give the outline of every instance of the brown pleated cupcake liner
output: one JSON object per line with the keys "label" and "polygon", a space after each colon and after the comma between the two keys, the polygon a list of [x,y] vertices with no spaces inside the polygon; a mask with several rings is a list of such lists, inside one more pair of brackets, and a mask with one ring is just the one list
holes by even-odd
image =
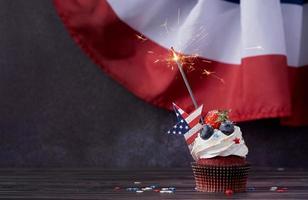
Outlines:
{"label": "brown pleated cupcake liner", "polygon": [[197,191],[206,192],[224,192],[228,189],[230,189],[234,192],[245,192],[246,190],[247,179],[250,166],[249,164],[234,166],[216,166],[198,165],[195,161],[192,164],[193,173],[195,178],[196,188]]}

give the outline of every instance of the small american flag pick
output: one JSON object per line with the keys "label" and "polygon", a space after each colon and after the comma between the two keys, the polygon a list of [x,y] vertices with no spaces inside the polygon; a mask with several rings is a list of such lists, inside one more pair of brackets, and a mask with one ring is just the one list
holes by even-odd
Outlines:
{"label": "small american flag pick", "polygon": [[191,113],[189,115],[174,103],[173,102],[173,106],[177,117],[177,124],[172,127],[167,133],[170,134],[175,134],[184,135],[186,141],[188,145],[189,145],[194,142],[195,138],[197,137],[199,132],[203,127],[203,125],[199,123],[202,111],[202,106],[199,107]]}

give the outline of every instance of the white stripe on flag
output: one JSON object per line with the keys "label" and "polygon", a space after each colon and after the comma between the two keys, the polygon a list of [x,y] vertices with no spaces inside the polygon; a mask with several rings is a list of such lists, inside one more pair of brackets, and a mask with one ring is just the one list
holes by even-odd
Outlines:
{"label": "white stripe on flag", "polygon": [[185,1],[171,0],[156,0],[149,6],[149,0],[126,0],[125,6],[122,0],[107,0],[119,18],[131,27],[150,39],[162,46],[169,49],[171,46],[185,54],[197,54],[206,58],[228,63],[241,64],[241,35],[240,12],[240,8],[239,4],[232,3],[220,0]]}
{"label": "white stripe on flag", "polygon": [[186,118],[185,119],[185,120],[187,123],[188,124],[195,119],[195,118],[200,117],[200,116],[202,112],[203,105],[202,105],[195,110]]}
{"label": "white stripe on flag", "polygon": [[305,32],[307,28],[303,23],[307,21],[308,17],[307,13],[308,4],[300,5],[287,3],[281,4],[279,0],[253,0],[241,1],[241,4],[232,3],[221,0],[217,1],[211,0],[193,1],[181,0],[154,0],[149,7],[149,0],[126,0],[125,6],[122,0],[107,0],[110,5],[119,18],[135,30],[167,49],[171,46],[185,54],[197,54],[202,57],[220,62],[234,64],[241,64],[241,59],[247,57],[262,55],[270,55],[274,54],[283,55],[287,55],[287,61],[290,66],[303,66],[308,64],[308,44],[307,46],[308,36]]}
{"label": "white stripe on flag", "polygon": [[175,106],[175,110],[176,108],[181,115],[186,112],[183,111],[185,110],[182,110],[179,106],[174,103],[173,104],[174,108]]}
{"label": "white stripe on flag", "polygon": [[289,65],[293,67],[298,67],[303,66],[308,64],[308,56],[306,56],[308,53],[308,48],[306,44],[308,44],[308,34],[304,34],[307,33],[307,24],[305,27],[304,22],[308,20],[308,4],[301,5],[291,4],[282,4],[281,6],[284,25],[284,29],[287,54],[287,60]]}
{"label": "white stripe on flag", "polygon": [[186,140],[192,136],[194,134],[203,128],[205,125],[203,125],[199,123],[196,125],[186,133],[184,134],[185,140]]}
{"label": "white stripe on flag", "polygon": [[[264,0],[250,0],[248,1],[241,1],[240,7],[241,9],[241,21],[243,49],[242,52],[243,57],[248,57],[261,55],[270,54],[286,55],[286,50],[284,32],[282,14],[281,9],[281,5],[280,1],[276,0],[272,1]],[[257,20],[257,23],[253,23]]]}

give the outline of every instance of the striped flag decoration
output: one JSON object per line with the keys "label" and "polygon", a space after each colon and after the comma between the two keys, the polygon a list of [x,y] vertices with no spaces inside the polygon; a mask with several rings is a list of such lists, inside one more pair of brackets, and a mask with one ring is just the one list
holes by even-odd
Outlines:
{"label": "striped flag decoration", "polygon": [[188,145],[192,144],[197,136],[198,136],[199,131],[205,126],[200,123],[199,123],[201,116],[203,105],[202,105],[195,110],[190,114],[189,115],[180,108],[175,104],[173,103],[174,108],[177,118],[178,122],[177,124],[173,126],[173,128],[168,131],[168,134],[183,134]]}
{"label": "striped flag decoration", "polygon": [[162,61],[170,56],[171,45],[183,55],[194,56],[193,63],[183,66],[198,102],[204,104],[204,112],[215,109],[231,109],[230,117],[235,121],[244,121],[265,118],[279,118],[283,124],[296,126],[308,125],[308,94],[306,90],[308,71],[308,0],[166,0],[77,0],[54,0],[54,4],[58,13],[71,35],[80,47],[108,74],[137,96],[148,102],[163,108],[172,109],[172,102],[178,102],[186,110],[193,110],[185,87],[176,68]]}
{"label": "striped flag decoration", "polygon": [[174,111],[176,114],[177,120],[178,122],[184,118],[185,118],[189,115],[187,113],[174,103],[173,102],[173,107]]}

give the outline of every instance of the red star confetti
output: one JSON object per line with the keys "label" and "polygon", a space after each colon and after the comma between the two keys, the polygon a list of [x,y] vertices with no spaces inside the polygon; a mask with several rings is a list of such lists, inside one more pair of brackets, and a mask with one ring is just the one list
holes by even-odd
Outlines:
{"label": "red star confetti", "polygon": [[282,192],[286,192],[286,190],[282,189],[278,189],[275,191],[282,193]]}
{"label": "red star confetti", "polygon": [[236,138],[233,140],[235,144],[240,144],[240,138]]}
{"label": "red star confetti", "polygon": [[228,189],[226,190],[225,191],[225,195],[229,196],[233,195],[234,192],[232,191],[234,190]]}
{"label": "red star confetti", "polygon": [[279,188],[275,191],[280,192],[287,192],[288,188],[284,187],[283,188]]}

